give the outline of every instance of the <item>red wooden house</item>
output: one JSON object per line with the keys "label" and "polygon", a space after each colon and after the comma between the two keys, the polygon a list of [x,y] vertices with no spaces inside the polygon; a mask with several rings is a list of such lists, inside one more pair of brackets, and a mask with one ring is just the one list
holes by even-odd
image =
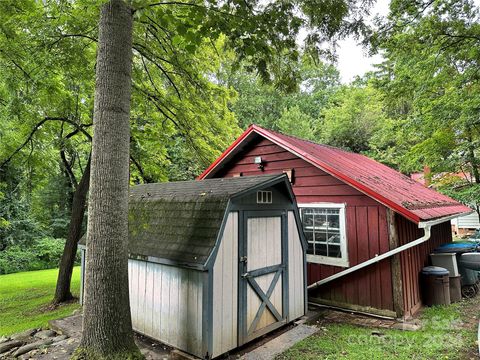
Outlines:
{"label": "red wooden house", "polygon": [[389,316],[406,317],[418,310],[421,305],[419,285],[419,273],[422,267],[428,264],[430,252],[439,245],[452,240],[450,224],[450,219],[471,210],[452,199],[427,188],[398,172],[365,156],[271,131],[252,124],[208,169],[200,175],[200,179],[219,177],[244,176],[285,172],[289,175],[300,210],[305,234],[309,245],[307,253],[307,270],[310,301]]}

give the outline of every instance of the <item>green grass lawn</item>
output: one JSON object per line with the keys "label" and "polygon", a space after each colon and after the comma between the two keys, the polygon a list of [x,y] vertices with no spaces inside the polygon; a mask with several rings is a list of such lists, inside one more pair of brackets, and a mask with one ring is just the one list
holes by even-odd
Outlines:
{"label": "green grass lawn", "polygon": [[320,331],[299,343],[289,350],[276,358],[276,360],[293,360],[322,359],[326,360],[341,359],[361,360],[380,359],[411,359],[415,360],[426,359],[477,359],[477,330],[480,295],[475,299],[465,301],[446,307],[435,307],[425,309],[421,317],[424,326],[418,331],[408,331],[375,329],[335,323],[319,322]]}
{"label": "green grass lawn", "polygon": [[[49,304],[53,298],[58,273],[58,269],[34,271],[4,275],[0,275],[0,337],[32,328],[46,327],[49,320],[69,315],[80,306],[76,302],[60,306],[55,309],[50,309]],[[73,272],[72,281],[72,291],[74,296],[78,296],[80,284],[80,268],[76,267]]]}

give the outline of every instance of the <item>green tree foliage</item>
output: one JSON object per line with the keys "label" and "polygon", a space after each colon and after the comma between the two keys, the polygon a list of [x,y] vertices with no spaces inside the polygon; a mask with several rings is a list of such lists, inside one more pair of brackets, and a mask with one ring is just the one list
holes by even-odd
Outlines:
{"label": "green tree foliage", "polygon": [[[307,30],[304,50],[313,60],[326,53],[324,42],[334,43],[345,34],[364,32],[363,17],[368,11],[369,1],[337,0],[326,3],[304,0],[295,2],[275,1],[267,3],[253,1],[221,2],[209,1],[186,2],[130,1],[134,9],[133,84],[131,122],[131,183],[190,178],[211,162],[240,133],[230,107],[234,93],[218,76],[226,53],[234,54],[232,67],[256,72],[263,83],[285,92],[292,92],[302,85],[301,68],[296,66],[300,56],[296,40],[301,27]],[[0,176],[10,177],[18,169],[18,198],[28,198],[28,214],[54,237],[65,233],[66,218],[89,162],[92,130],[93,96],[98,11],[101,0],[39,2],[34,0],[19,1],[4,1],[0,2],[0,67],[2,71],[0,82],[0,133],[3,145],[0,151]],[[325,96],[319,93],[319,97],[306,100],[301,110],[309,114],[318,110],[318,104]],[[312,89],[323,80],[310,75]],[[191,156],[187,162],[182,156]],[[299,100],[291,97],[294,104]]]}
{"label": "green tree foliage", "polygon": [[0,252],[13,245],[17,245],[24,248],[31,246],[34,242],[36,238],[40,237],[46,233],[45,228],[42,229],[41,224],[34,219],[31,215],[30,207],[27,199],[20,197],[18,191],[9,189],[5,183],[0,184],[0,188],[6,192],[0,198]]}
{"label": "green tree foliage", "polygon": [[[65,241],[62,239],[57,239],[48,237],[32,239],[32,243],[27,246],[23,246],[19,244],[15,244],[0,252],[0,274],[5,274],[25,271],[29,271],[47,269],[58,267],[59,261],[63,251]],[[79,257],[77,257],[76,262],[79,263]]]}
{"label": "green tree foliage", "polygon": [[[32,241],[42,236],[65,237],[68,226],[73,193],[86,168],[90,150],[93,103],[93,93],[98,9],[81,2],[51,2],[45,4],[34,1],[16,2],[5,1],[0,4],[0,67],[3,71],[0,83],[0,135],[2,142],[0,149],[0,182],[15,178],[15,183],[2,190],[5,205],[1,211],[0,244],[4,247]],[[191,178],[214,159],[220,152],[238,133],[234,118],[226,106],[233,92],[213,83],[210,77],[219,65],[216,47],[209,44],[199,45],[194,55],[188,58],[155,38],[161,30],[140,26],[136,34],[138,46],[134,68],[134,87],[132,119],[131,183],[161,181],[179,178],[178,172],[182,173],[184,178]],[[152,54],[157,48],[171,58],[160,65]],[[189,154],[189,161],[177,161],[178,154]],[[162,41],[170,42],[170,34],[163,34]]]}
{"label": "green tree foliage", "polygon": [[285,108],[282,113],[281,116],[276,123],[276,125],[281,132],[287,134],[299,137],[300,138],[314,140],[315,130],[313,127],[315,124],[315,120],[311,118],[308,114],[302,112],[299,107],[300,106],[296,105],[290,108]]}
{"label": "green tree foliage", "polygon": [[[405,171],[419,170],[425,165],[430,166],[435,173],[464,171],[473,175],[473,183],[480,183],[478,155],[478,146],[480,138],[480,124],[478,114],[480,94],[478,71],[478,61],[480,50],[479,8],[470,0],[461,1],[392,1],[390,8],[390,14],[374,38],[374,42],[384,51],[386,60],[379,72],[378,86],[384,92],[392,117],[399,120],[403,127],[406,135],[398,141],[405,150],[400,162]],[[476,195],[477,191],[472,189],[470,198],[477,204],[480,200]],[[467,202],[465,197],[454,191],[450,195]]]}
{"label": "green tree foliage", "polygon": [[[327,104],[332,95],[340,85],[339,74],[335,67],[322,62],[313,62],[310,57],[304,56],[298,64],[290,66],[298,69],[299,82],[298,87],[295,91],[287,92],[271,83],[264,83],[259,76],[249,73],[244,70],[236,71],[227,67],[227,71],[219,76],[226,86],[232,87],[237,93],[237,97],[230,106],[236,117],[241,128],[245,129],[251,124],[256,124],[270,129],[312,139],[318,138],[318,124],[322,110]],[[302,130],[295,134],[293,124],[288,125],[295,118],[300,121]]]}
{"label": "green tree foliage", "polygon": [[344,86],[331,98],[329,106],[322,112],[323,118],[321,137],[322,141],[331,145],[345,148],[355,152],[364,152],[370,150],[371,138],[387,120],[383,107],[383,102],[378,91],[369,85],[365,86],[353,86]]}

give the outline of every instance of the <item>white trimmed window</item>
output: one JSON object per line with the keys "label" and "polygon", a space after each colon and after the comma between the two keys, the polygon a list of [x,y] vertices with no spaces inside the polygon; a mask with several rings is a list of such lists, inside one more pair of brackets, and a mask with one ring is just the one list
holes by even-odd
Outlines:
{"label": "white trimmed window", "polygon": [[304,231],[308,245],[307,252],[307,262],[345,267],[349,266],[348,260],[346,230],[345,221],[345,204],[327,203],[313,203],[311,204],[299,204],[300,212]]}

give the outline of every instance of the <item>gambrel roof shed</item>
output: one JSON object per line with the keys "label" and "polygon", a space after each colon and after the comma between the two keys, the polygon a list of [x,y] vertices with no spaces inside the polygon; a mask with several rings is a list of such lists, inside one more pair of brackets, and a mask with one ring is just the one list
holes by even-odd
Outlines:
{"label": "gambrel roof shed", "polygon": [[251,125],[217,160],[200,175],[199,179],[212,178],[233,157],[243,149],[256,137],[261,136],[265,138],[333,176],[339,179],[416,223],[456,214],[469,213],[471,209],[450,198],[424,186],[395,170],[363,155],[324,145],[282,134],[255,125]]}
{"label": "gambrel roof shed", "polygon": [[[129,231],[128,248],[129,296],[133,329],[138,332],[201,358],[212,359],[303,316],[306,309],[306,243],[294,194],[286,174],[284,174],[138,185],[130,188],[129,207]],[[88,281],[83,277],[89,264],[88,248],[82,247],[82,284],[80,297],[89,290]]]}

